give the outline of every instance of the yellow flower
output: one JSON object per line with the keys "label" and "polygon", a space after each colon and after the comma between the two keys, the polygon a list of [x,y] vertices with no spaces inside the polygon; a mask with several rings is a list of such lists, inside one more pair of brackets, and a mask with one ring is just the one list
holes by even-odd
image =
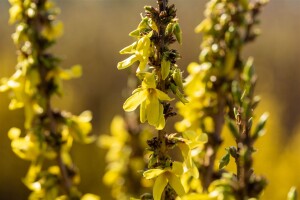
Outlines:
{"label": "yellow flower", "polygon": [[163,106],[160,101],[170,101],[172,100],[167,94],[156,88],[156,83],[154,74],[150,73],[145,73],[145,76],[143,80],[141,88],[139,88],[133,91],[133,95],[128,98],[123,105],[123,109],[128,112],[135,110],[140,105],[140,121],[143,123],[147,121],[150,125],[154,126],[159,130],[163,129],[165,125],[165,120],[163,112]]}
{"label": "yellow flower", "polygon": [[151,53],[151,42],[150,37],[152,36],[152,32],[151,32],[146,35],[142,37],[136,42],[126,47],[120,51],[120,54],[133,54],[133,55],[126,59],[118,63],[117,67],[119,70],[127,68],[132,65],[137,61],[139,61],[139,67],[138,67],[140,71],[144,71],[148,62],[149,57]]}
{"label": "yellow flower", "polygon": [[163,192],[168,183],[174,189],[178,196],[183,196],[185,193],[185,191],[179,177],[183,174],[183,168],[182,163],[174,161],[173,164],[171,168],[159,169],[150,169],[144,172],[143,175],[146,179],[151,179],[156,178],[153,188],[153,196],[154,200],[160,200]]}
{"label": "yellow flower", "polygon": [[201,152],[204,145],[207,141],[208,140],[207,135],[202,133],[200,135],[195,132],[190,130],[191,131],[187,131],[183,132],[183,138],[181,137],[175,137],[176,134],[172,134],[168,136],[170,140],[175,139],[176,142],[182,153],[184,160],[183,164],[185,169],[185,172],[190,172],[190,173],[193,177],[197,178],[199,177],[199,173],[197,168],[194,162],[193,161],[192,157],[199,154]]}

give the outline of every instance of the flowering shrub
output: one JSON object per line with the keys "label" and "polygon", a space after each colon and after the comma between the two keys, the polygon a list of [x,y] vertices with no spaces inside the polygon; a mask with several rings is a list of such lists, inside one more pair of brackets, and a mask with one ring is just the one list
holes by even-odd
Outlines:
{"label": "flowering shrub", "polygon": [[[157,0],[157,7],[147,6],[136,29],[129,34],[134,40],[132,44],[122,49],[119,54],[129,55],[116,65],[119,70],[130,70],[134,73],[129,79],[127,96],[123,106],[125,112],[124,116],[115,116],[112,121],[109,135],[101,135],[98,141],[100,147],[108,150],[106,157],[107,167],[102,181],[111,188],[112,197],[119,200],[135,199],[148,200],[251,200],[260,199],[267,184],[265,176],[256,174],[253,168],[253,156],[256,142],[264,135],[268,116],[267,112],[255,120],[255,110],[261,99],[255,93],[256,77],[253,58],[244,58],[242,50],[259,35],[258,18],[263,6],[267,4],[268,0],[212,0],[208,2],[205,13],[205,19],[194,29],[203,35],[198,63],[193,61],[187,68],[188,76],[184,79],[176,61],[181,57],[178,51],[171,46],[175,43],[182,43],[182,33],[176,13],[175,5],[169,4],[169,0]],[[52,98],[63,93],[62,81],[80,77],[83,72],[78,64],[68,69],[61,68],[59,58],[49,52],[49,49],[63,33],[63,23],[56,20],[59,10],[51,0],[8,0],[11,4],[9,22],[16,25],[16,30],[12,37],[18,51],[18,61],[15,73],[9,78],[2,78],[0,88],[0,92],[8,92],[11,99],[8,109],[23,109],[25,118],[24,128],[11,128],[8,134],[13,152],[22,159],[30,161],[30,167],[23,181],[31,191],[29,199],[67,199],[100,200],[98,196],[91,194],[82,194],[78,188],[80,176],[70,154],[74,140],[86,144],[96,140],[90,135],[92,115],[90,111],[85,111],[78,116],[63,110],[55,109]],[[227,126],[235,143],[225,149],[225,154],[219,160],[217,155],[225,138],[223,129]],[[182,119],[175,123],[176,134],[169,129],[172,125],[170,118],[178,114]],[[296,188],[292,187],[288,195],[288,200],[297,200]],[[231,161],[237,169],[231,171],[226,167]]]}

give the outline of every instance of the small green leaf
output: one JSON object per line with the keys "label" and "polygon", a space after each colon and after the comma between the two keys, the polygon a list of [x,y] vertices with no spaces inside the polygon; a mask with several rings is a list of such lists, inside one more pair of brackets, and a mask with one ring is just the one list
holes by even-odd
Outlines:
{"label": "small green leaf", "polygon": [[249,58],[248,59],[245,65],[243,70],[242,77],[246,82],[249,82],[252,78],[254,74],[253,62],[253,58],[251,57]]}
{"label": "small green leaf", "polygon": [[182,44],[182,32],[178,23],[176,23],[173,28],[174,30],[174,32],[173,32],[179,44]]}
{"label": "small green leaf", "polygon": [[252,130],[251,129],[253,122],[253,117],[251,117],[248,121],[247,127],[248,125],[248,130]]}
{"label": "small green leaf", "polygon": [[228,151],[233,158],[237,158],[237,151],[236,147],[232,146],[231,145],[228,149]]}
{"label": "small green leaf", "polygon": [[167,60],[165,56],[164,56],[161,63],[161,75],[163,80],[165,80],[168,76],[170,72],[171,62]]}
{"label": "small green leaf", "polygon": [[261,100],[262,99],[258,96],[256,96],[253,98],[253,102],[251,108],[254,109],[257,107]]}
{"label": "small green leaf", "polygon": [[293,186],[290,190],[287,196],[287,200],[297,200],[298,199],[298,195],[297,192],[296,187]]}
{"label": "small green leaf", "polygon": [[230,154],[228,150],[227,152],[221,159],[219,165],[219,169],[222,169],[229,164],[230,160]]}
{"label": "small green leaf", "polygon": [[168,24],[165,31],[165,35],[168,35],[172,33],[173,31],[174,22],[173,24],[172,22]]}
{"label": "small green leaf", "polygon": [[238,109],[235,107],[233,108],[235,119],[238,119],[238,114],[239,116]]}
{"label": "small green leaf", "polygon": [[269,116],[269,114],[268,113],[264,113],[260,118],[255,130],[254,130],[253,134],[252,138],[253,136],[253,140],[255,140],[259,137],[263,136],[265,132],[264,128],[266,124],[267,120]]}
{"label": "small green leaf", "polygon": [[235,121],[229,118],[226,118],[227,123],[228,127],[229,128],[231,133],[234,137],[234,138],[238,139],[240,136],[238,129],[236,126],[236,125]]}
{"label": "small green leaf", "polygon": [[241,100],[242,93],[239,85],[239,82],[235,80],[235,81],[232,82],[231,88],[234,100],[237,102],[240,102]]}
{"label": "small green leaf", "polygon": [[243,9],[247,10],[249,6],[248,0],[239,0],[240,3],[243,7]]}
{"label": "small green leaf", "polygon": [[170,84],[172,92],[174,93],[183,104],[189,103],[189,102],[179,90],[178,87],[171,83],[171,86]]}
{"label": "small green leaf", "polygon": [[183,89],[182,74],[180,70],[181,69],[175,68],[174,73],[173,71],[172,77],[176,85],[181,89]]}
{"label": "small green leaf", "polygon": [[226,54],[225,63],[224,69],[223,70],[223,74],[226,75],[231,72],[234,67],[234,65],[236,61],[236,52],[232,50],[228,50]]}

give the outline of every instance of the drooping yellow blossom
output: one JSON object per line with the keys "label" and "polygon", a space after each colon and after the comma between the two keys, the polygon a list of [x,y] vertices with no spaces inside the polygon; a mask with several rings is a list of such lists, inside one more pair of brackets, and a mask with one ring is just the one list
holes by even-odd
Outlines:
{"label": "drooping yellow blossom", "polygon": [[[195,178],[199,178],[199,173],[197,168],[192,158],[193,157],[198,155],[202,150],[204,146],[208,139],[206,134],[202,133],[203,134],[198,134],[194,131],[189,130],[191,131],[187,131],[183,132],[183,138],[179,137],[173,137],[176,141],[177,139],[177,144],[181,151],[184,159],[184,163],[185,172],[190,172],[191,175]],[[168,136],[170,137],[171,136],[172,138],[172,135]]]}
{"label": "drooping yellow blossom", "polygon": [[150,37],[152,36],[152,32],[151,32],[142,37],[137,41],[132,44],[131,45],[124,48],[120,51],[120,54],[133,54],[133,55],[126,59],[118,63],[117,67],[119,70],[127,68],[132,65],[137,61],[139,61],[139,69],[140,71],[144,71],[148,62],[149,57],[151,53],[151,42]]}
{"label": "drooping yellow blossom", "polygon": [[145,76],[143,80],[141,88],[139,88],[133,91],[133,95],[128,98],[125,102],[123,106],[124,110],[128,112],[135,110],[140,105],[140,121],[143,123],[147,121],[150,125],[154,126],[159,130],[163,129],[165,125],[165,120],[163,110],[163,104],[159,101],[170,101],[172,100],[167,94],[156,88],[157,87],[155,79],[155,75],[152,73],[145,73]]}
{"label": "drooping yellow blossom", "polygon": [[153,196],[154,200],[160,200],[163,192],[168,183],[173,188],[179,197],[185,194],[185,191],[182,184],[180,180],[180,177],[183,173],[183,167],[182,163],[174,161],[171,167],[163,169],[150,169],[144,172],[143,175],[146,179],[151,179],[156,178],[153,188]]}

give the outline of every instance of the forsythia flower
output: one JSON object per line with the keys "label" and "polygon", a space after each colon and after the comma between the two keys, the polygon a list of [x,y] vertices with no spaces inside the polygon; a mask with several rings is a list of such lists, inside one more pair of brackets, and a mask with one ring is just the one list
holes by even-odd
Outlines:
{"label": "forsythia flower", "polygon": [[130,66],[136,62],[137,61],[141,62],[140,63],[139,66],[139,70],[142,71],[146,68],[151,51],[151,42],[150,37],[152,36],[152,32],[150,32],[150,33],[142,37],[136,42],[127,47],[126,47],[120,51],[120,54],[133,54],[133,55],[126,59],[120,62],[119,62],[117,67],[119,70],[124,69]]}
{"label": "forsythia flower", "polygon": [[163,192],[168,183],[169,183],[171,187],[175,190],[178,196],[181,196],[185,194],[185,191],[179,177],[183,174],[183,168],[182,163],[174,161],[172,166],[171,168],[159,169],[150,169],[144,172],[143,175],[146,179],[151,179],[156,178],[153,188],[153,196],[154,200],[160,200]]}
{"label": "forsythia flower", "polygon": [[185,172],[187,171],[191,172],[192,176],[196,178],[200,177],[199,176],[199,173],[197,168],[194,162],[193,161],[192,157],[196,156],[201,152],[204,145],[207,141],[208,139],[206,134],[202,133],[203,134],[197,134],[196,132],[189,130],[191,131],[187,131],[183,132],[183,138],[179,137],[172,137],[177,140],[177,144],[181,151],[184,159]]}
{"label": "forsythia flower", "polygon": [[150,73],[145,73],[145,76],[143,80],[141,88],[139,88],[133,91],[133,95],[128,98],[123,105],[123,109],[128,112],[136,109],[140,104],[140,120],[143,124],[147,119],[149,124],[155,126],[159,130],[163,129],[165,125],[165,120],[163,112],[163,105],[159,101],[170,101],[172,100],[167,94],[156,88],[156,83],[154,74]]}

